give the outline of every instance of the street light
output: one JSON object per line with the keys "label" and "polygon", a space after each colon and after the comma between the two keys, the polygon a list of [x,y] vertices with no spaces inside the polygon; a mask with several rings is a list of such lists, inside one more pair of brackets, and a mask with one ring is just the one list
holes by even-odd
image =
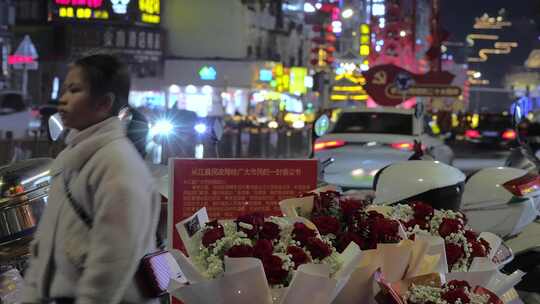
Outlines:
{"label": "street light", "polygon": [[342,17],[346,19],[347,19],[351,18],[354,14],[354,11],[350,8],[345,9],[342,13]]}
{"label": "street light", "polygon": [[473,77],[476,79],[478,79],[482,77],[482,76],[481,72],[477,71],[475,73],[474,71]]}

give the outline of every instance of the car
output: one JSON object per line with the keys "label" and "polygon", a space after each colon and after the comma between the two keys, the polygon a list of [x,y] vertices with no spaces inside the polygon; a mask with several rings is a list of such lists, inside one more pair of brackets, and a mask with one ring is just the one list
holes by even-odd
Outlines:
{"label": "car", "polygon": [[324,170],[324,181],[330,184],[334,184],[346,189],[372,189],[373,180],[376,174],[381,168],[396,162],[408,160],[414,154],[415,141],[419,141],[426,156],[430,156],[437,161],[452,164],[454,156],[453,150],[441,141],[426,133],[423,115],[414,110],[393,108],[367,108],[342,112],[328,132],[317,139],[314,144],[314,156],[322,162],[332,157],[335,161]]}
{"label": "car", "polygon": [[35,124],[40,122],[36,118],[37,115],[25,104],[22,93],[15,91],[4,90],[0,92],[0,131],[3,135],[0,136],[4,136],[10,131],[14,139],[18,139],[26,137],[29,135],[29,130],[37,128],[40,126]]}
{"label": "car", "polygon": [[490,148],[502,148],[504,149],[512,146],[516,139],[516,133],[512,125],[512,120],[511,116],[497,113],[485,113],[479,115],[478,127],[474,128],[471,128],[465,131],[465,140],[470,144],[481,147]]}

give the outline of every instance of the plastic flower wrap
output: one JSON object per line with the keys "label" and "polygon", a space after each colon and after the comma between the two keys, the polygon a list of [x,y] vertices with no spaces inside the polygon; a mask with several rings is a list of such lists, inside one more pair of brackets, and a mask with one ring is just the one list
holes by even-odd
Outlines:
{"label": "plastic flower wrap", "polygon": [[258,213],[241,216],[235,220],[209,221],[204,209],[191,217],[176,225],[191,259],[179,252],[175,253],[180,265],[190,283],[182,285],[177,281],[172,294],[186,303],[271,303],[297,303],[308,296],[315,303],[330,303],[349,278],[360,258],[361,253],[359,248],[353,244],[342,253],[337,252],[330,238],[321,235],[312,223],[303,218],[265,217]]}
{"label": "plastic flower wrap", "polygon": [[[375,287],[376,291],[376,301],[380,304],[394,303],[400,304],[500,304],[512,302],[518,299],[516,293],[512,289],[515,283],[514,277],[501,275],[502,277],[496,278],[492,275],[486,274],[455,279],[446,277],[438,273],[429,274],[415,277],[393,283],[388,282],[384,277],[381,272],[377,272],[374,277],[377,284]],[[504,282],[504,287],[501,286],[500,282]],[[479,276],[483,278],[478,282]],[[492,283],[497,280],[500,283]]]}
{"label": "plastic flower wrap", "polygon": [[480,272],[479,266],[498,272],[500,265],[491,261],[508,260],[509,252],[501,255],[502,240],[493,234],[485,233],[478,235],[466,228],[466,217],[458,212],[435,210],[428,205],[419,203],[411,205],[380,206],[368,205],[364,202],[349,199],[334,191],[326,189],[318,189],[299,198],[288,199],[280,202],[281,211],[287,215],[302,215],[312,220],[322,233],[327,233],[338,249],[351,242],[358,244],[363,251],[362,259],[347,284],[336,298],[335,304],[373,303],[374,295],[370,287],[373,281],[373,275],[378,269],[392,283],[408,278],[433,273],[448,273],[449,269],[457,273]]}

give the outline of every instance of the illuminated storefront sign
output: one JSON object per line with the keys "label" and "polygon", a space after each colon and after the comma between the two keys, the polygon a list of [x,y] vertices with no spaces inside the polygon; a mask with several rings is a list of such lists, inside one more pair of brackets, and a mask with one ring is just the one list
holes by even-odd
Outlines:
{"label": "illuminated storefront sign", "polygon": [[145,23],[151,23],[155,24],[160,23],[160,0],[139,0],[139,9],[142,15],[141,16],[141,21]]}
{"label": "illuminated storefront sign", "polygon": [[130,0],[110,0],[111,2],[113,11],[117,14],[126,14],[127,12],[127,8],[129,4]]}
{"label": "illuminated storefront sign", "polygon": [[306,68],[298,67],[294,67],[290,69],[290,77],[289,92],[292,94],[298,95],[305,94],[307,93],[307,89],[305,83],[305,78],[307,75],[307,70]]}
{"label": "illuminated storefront sign", "polygon": [[272,81],[273,75],[272,76],[272,71],[268,69],[261,69],[259,72],[259,80],[264,82],[268,82]]}
{"label": "illuminated storefront sign", "polygon": [[103,3],[103,0],[55,0],[55,4],[70,6],[68,5],[75,6],[85,6],[91,8],[98,8],[102,7]]}
{"label": "illuminated storefront sign", "polygon": [[149,24],[160,24],[160,0],[52,0],[49,12],[50,20],[55,20],[59,21],[68,19],[85,20],[107,20],[111,22],[123,23],[127,24],[139,22]]}
{"label": "illuminated storefront sign", "polygon": [[216,80],[217,78],[217,72],[215,68],[211,66],[203,66],[199,71],[199,75],[201,80],[210,81]]}
{"label": "illuminated storefront sign", "polygon": [[369,56],[370,52],[370,28],[368,24],[361,24],[360,29],[360,56]]}

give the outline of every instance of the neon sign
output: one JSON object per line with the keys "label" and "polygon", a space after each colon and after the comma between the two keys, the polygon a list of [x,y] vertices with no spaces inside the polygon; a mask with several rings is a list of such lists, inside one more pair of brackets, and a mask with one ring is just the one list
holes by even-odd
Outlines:
{"label": "neon sign", "polygon": [[29,56],[14,55],[10,55],[9,57],[8,55],[8,64],[12,65],[17,64],[21,64],[34,63],[35,61],[33,57]]}
{"label": "neon sign", "polygon": [[142,15],[141,16],[141,21],[145,23],[152,23],[156,24],[160,22],[160,0],[139,0],[139,9]]}
{"label": "neon sign", "polygon": [[212,80],[216,80],[217,76],[217,72],[215,68],[211,66],[203,66],[199,71],[199,75],[201,80],[205,80],[209,81]]}
{"label": "neon sign", "polygon": [[110,0],[111,2],[114,13],[119,14],[126,14],[127,12],[127,8],[129,4],[130,0]]}
{"label": "neon sign", "polygon": [[55,0],[55,3],[61,5],[81,6],[85,6],[91,8],[100,8],[103,4],[103,0]]}
{"label": "neon sign", "polygon": [[57,20],[70,19],[90,21],[93,20],[108,20],[112,22],[125,23],[141,22],[148,24],[159,24],[161,21],[161,0],[50,0],[51,4],[49,14],[52,18]]}

